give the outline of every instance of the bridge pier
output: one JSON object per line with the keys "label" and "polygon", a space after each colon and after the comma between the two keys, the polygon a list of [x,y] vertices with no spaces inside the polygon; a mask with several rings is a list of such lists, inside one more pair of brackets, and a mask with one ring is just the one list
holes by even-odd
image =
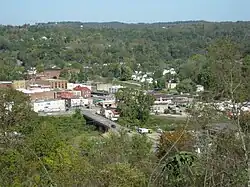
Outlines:
{"label": "bridge pier", "polygon": [[97,130],[104,133],[107,132],[108,132],[109,128],[106,126],[98,122],[93,120],[94,119],[87,118],[85,115],[84,117],[85,119],[87,124],[90,125],[94,125],[96,127],[96,131]]}

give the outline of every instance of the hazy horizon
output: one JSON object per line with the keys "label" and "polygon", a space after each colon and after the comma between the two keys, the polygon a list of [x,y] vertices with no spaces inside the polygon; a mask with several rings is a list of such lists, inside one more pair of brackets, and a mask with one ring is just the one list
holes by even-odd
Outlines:
{"label": "hazy horizon", "polygon": [[136,2],[131,0],[123,1],[119,2],[114,0],[109,0],[102,2],[99,0],[84,1],[80,0],[62,1],[56,0],[51,1],[47,0],[35,0],[37,1],[25,0],[20,1],[16,0],[9,0],[1,3],[0,12],[0,24],[5,25],[17,25],[41,23],[54,22],[62,22],[67,21],[88,23],[92,22],[96,22],[100,23],[107,22],[136,23],[154,23],[165,22],[188,21],[200,21],[202,20],[210,22],[245,21],[250,21],[250,13],[247,8],[250,7],[250,0],[244,0],[237,1],[231,0],[210,0],[209,2],[204,0],[195,0],[187,2],[186,0],[180,0],[168,2],[163,0],[154,1],[150,0],[146,1],[138,0]]}

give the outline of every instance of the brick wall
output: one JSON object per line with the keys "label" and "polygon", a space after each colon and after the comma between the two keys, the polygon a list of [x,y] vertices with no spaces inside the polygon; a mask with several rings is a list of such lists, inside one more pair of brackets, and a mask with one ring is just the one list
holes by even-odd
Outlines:
{"label": "brick wall", "polygon": [[54,99],[55,97],[55,92],[53,91],[48,91],[46,92],[41,92],[33,93],[29,95],[32,101],[33,100],[41,100]]}

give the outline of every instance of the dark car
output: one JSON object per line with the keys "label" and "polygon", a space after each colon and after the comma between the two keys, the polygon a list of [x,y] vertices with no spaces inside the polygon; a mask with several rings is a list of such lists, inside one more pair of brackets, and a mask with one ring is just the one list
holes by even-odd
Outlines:
{"label": "dark car", "polygon": [[112,128],[116,128],[116,125],[112,124],[111,126]]}

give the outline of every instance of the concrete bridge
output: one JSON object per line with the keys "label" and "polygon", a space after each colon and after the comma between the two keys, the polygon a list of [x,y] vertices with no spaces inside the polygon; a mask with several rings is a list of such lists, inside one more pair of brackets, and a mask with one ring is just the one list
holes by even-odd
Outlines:
{"label": "concrete bridge", "polygon": [[[114,132],[118,132],[122,130],[128,130],[126,131],[130,130],[126,128],[121,126],[118,124],[100,115],[93,113],[95,112],[89,109],[83,109],[81,110],[84,117],[87,121],[97,126],[99,129],[100,130],[104,132],[110,131]],[[112,126],[115,126],[115,128],[112,128]]]}

